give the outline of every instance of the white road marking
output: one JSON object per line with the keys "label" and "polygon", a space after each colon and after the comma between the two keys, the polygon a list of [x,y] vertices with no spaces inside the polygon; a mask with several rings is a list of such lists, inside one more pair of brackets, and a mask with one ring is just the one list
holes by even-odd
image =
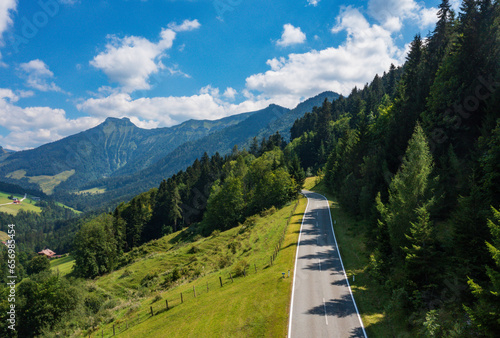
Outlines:
{"label": "white road marking", "polygon": [[328,321],[326,307],[325,299],[323,297],[323,301],[325,314],[326,325],[328,325]]}

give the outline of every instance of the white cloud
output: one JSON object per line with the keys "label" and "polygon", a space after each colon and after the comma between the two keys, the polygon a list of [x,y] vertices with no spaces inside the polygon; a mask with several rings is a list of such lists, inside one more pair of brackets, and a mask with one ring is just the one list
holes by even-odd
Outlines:
{"label": "white cloud", "polygon": [[345,42],[336,48],[332,47],[319,51],[314,50],[303,54],[291,54],[286,58],[273,58],[266,63],[272,68],[268,72],[252,75],[246,79],[246,90],[259,92],[256,99],[263,99],[270,98],[278,104],[292,107],[302,99],[310,97],[324,91],[331,90],[345,95],[349,94],[354,86],[362,86],[373,79],[376,73],[380,74],[389,69],[391,63],[400,64],[404,58],[403,51],[397,48],[392,39],[391,32],[378,25],[370,25],[364,16],[356,9],[347,6],[341,13],[337,19],[337,25],[332,29],[332,33],[347,32],[347,38]]}
{"label": "white cloud", "polygon": [[320,0],[307,0],[308,4],[313,6],[317,6],[319,4]]}
{"label": "white cloud", "polygon": [[133,123],[142,128],[165,127],[176,125],[190,119],[206,119],[213,120],[236,114],[262,109],[275,102],[269,99],[250,97],[245,101],[238,104],[233,104],[227,101],[231,101],[238,92],[229,86],[222,95],[219,89],[209,85],[202,88],[197,95],[177,97],[158,97],[133,99],[128,93],[113,93],[107,96],[88,99],[77,104],[78,110],[101,119],[110,116],[119,118],[124,117],[130,118]]}
{"label": "white cloud", "polygon": [[108,36],[109,41],[106,46],[106,50],[97,55],[89,64],[101,70],[107,75],[111,82],[115,82],[122,86],[123,91],[128,92],[143,89],[150,89],[149,78],[152,74],[158,73],[160,69],[164,69],[161,59],[164,55],[164,51],[171,48],[176,35],[176,33],[170,29],[163,29],[161,33],[161,38],[158,43],[154,43],[142,37],[128,36],[121,39],[115,36]]}
{"label": "white cloud", "polygon": [[131,36],[120,38],[114,35],[107,36],[108,42],[104,51],[95,56],[90,62],[91,65],[103,71],[108,77],[111,82],[119,84],[122,92],[130,93],[137,90],[148,90],[152,87],[149,81],[151,76],[157,74],[162,70],[166,70],[172,75],[181,75],[185,77],[191,77],[179,70],[177,66],[171,67],[167,67],[162,63],[162,59],[166,56],[165,52],[172,48],[177,32],[191,31],[201,26],[198,20],[185,20],[182,24],[178,25],[174,23],[169,24],[167,28],[162,29],[159,41],[155,43],[143,37]]}
{"label": "white cloud", "polygon": [[147,90],[152,87],[149,81],[151,76],[157,74],[162,70],[166,70],[172,75],[180,75],[186,77],[191,77],[179,70],[177,64],[172,67],[167,67],[162,63],[162,59],[166,56],[165,52],[171,48],[178,32],[190,31],[198,28],[201,26],[198,20],[185,20],[182,24],[178,25],[174,23],[169,24],[167,28],[162,29],[159,41],[155,43],[143,37],[133,36],[127,36],[123,38],[119,38],[114,35],[108,36],[108,42],[105,50],[97,55],[89,64],[103,71],[108,77],[111,82],[118,83],[121,87],[121,91],[125,93],[130,93],[137,90]]}
{"label": "white cloud", "polygon": [[419,25],[421,29],[425,29],[426,28],[431,27],[436,24],[437,20],[437,17],[438,9],[434,7],[430,7],[432,8],[422,8],[419,13],[420,13],[420,18]]}
{"label": "white cloud", "polygon": [[170,23],[167,28],[169,28],[176,32],[191,31],[197,29],[202,25],[196,19],[194,20],[184,20],[184,22],[180,25],[175,24],[177,23]]}
{"label": "white cloud", "polygon": [[57,140],[62,138],[93,127],[103,120],[102,119],[91,117],[83,117],[76,119],[70,119],[66,118],[65,111],[61,109],[54,109],[47,107],[31,107],[23,108],[15,104],[21,98],[29,96],[33,93],[23,91],[16,93],[9,89],[0,89],[0,125],[10,131],[7,136],[0,136],[0,143],[6,148],[16,150],[20,150],[34,147]]}
{"label": "white cloud", "polygon": [[296,44],[300,44],[304,43],[306,39],[306,35],[301,31],[300,27],[294,27],[294,26],[290,24],[286,24],[283,26],[284,30],[282,34],[281,39],[276,42],[277,45],[284,47]]}
{"label": "white cloud", "polygon": [[[17,0],[2,0],[0,3],[0,47],[3,47],[4,43],[2,38],[3,34],[13,23],[12,17],[12,13],[16,11],[17,7]],[[1,66],[5,66],[6,64],[0,63]],[[1,53],[0,58],[1,60]]]}
{"label": "white cloud", "polygon": [[46,92],[49,91],[62,92],[64,91],[53,82],[48,81],[54,77],[53,72],[49,70],[48,66],[42,61],[38,59],[36,59],[27,63],[23,63],[18,67],[25,73],[23,74],[26,78],[26,85],[31,88]]}
{"label": "white cloud", "polygon": [[437,13],[437,8],[427,8],[414,0],[370,0],[368,4],[368,13],[374,18],[386,29],[395,32],[400,31],[403,25],[403,21],[408,19],[417,23],[422,29],[432,26],[438,20],[434,13]]}
{"label": "white cloud", "polygon": [[234,89],[230,87],[228,87],[224,93],[223,96],[228,99],[230,100],[234,100],[237,94],[237,91]]}
{"label": "white cloud", "polygon": [[451,8],[456,12],[454,13],[458,13],[460,12],[460,8],[461,6],[462,0],[451,0],[450,2]]}

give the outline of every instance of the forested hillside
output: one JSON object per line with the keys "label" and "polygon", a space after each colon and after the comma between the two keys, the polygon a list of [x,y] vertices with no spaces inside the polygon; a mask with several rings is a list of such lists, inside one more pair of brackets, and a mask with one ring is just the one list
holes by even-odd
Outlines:
{"label": "forested hillside", "polygon": [[304,166],[320,170],[328,187],[336,196],[344,209],[368,224],[367,240],[371,253],[371,275],[382,282],[393,297],[386,310],[393,320],[405,322],[422,334],[437,336],[495,336],[500,332],[499,257],[500,244],[498,210],[500,206],[500,9],[498,1],[464,1],[458,16],[451,10],[449,0],[440,4],[438,22],[434,31],[425,39],[417,35],[412,43],[406,62],[401,70],[394,68],[362,89],[354,89],[348,98],[327,102],[293,124],[291,147],[299,156]]}

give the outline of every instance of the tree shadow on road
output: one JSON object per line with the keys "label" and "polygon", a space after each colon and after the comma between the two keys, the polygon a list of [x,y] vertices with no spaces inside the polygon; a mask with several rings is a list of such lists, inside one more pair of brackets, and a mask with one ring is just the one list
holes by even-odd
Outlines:
{"label": "tree shadow on road", "polygon": [[348,317],[352,315],[356,315],[356,311],[353,303],[350,294],[346,294],[339,299],[332,299],[313,308],[308,310],[306,314],[325,316],[325,315],[342,318]]}

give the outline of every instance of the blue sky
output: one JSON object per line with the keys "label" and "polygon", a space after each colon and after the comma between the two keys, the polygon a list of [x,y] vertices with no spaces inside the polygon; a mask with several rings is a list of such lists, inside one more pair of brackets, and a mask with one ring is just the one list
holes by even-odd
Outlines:
{"label": "blue sky", "polygon": [[[167,127],[192,119],[215,119],[234,114],[261,109],[273,102],[292,109],[302,100],[328,90],[347,95],[354,86],[362,86],[389,68],[391,62],[399,66],[404,60],[408,46],[416,32],[426,36],[434,27],[439,0],[367,0],[363,1],[291,0],[100,0],[90,1],[68,0],[2,0],[0,6],[0,144],[5,148],[17,150],[32,148],[90,128],[102,122],[107,117],[128,117],[137,125],[144,128]],[[458,7],[458,0],[452,3]]]}

